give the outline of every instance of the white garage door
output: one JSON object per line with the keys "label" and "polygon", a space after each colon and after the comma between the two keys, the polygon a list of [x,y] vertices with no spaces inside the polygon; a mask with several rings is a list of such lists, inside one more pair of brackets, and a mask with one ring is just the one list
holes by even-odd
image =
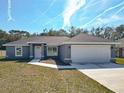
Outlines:
{"label": "white garage door", "polygon": [[72,62],[77,63],[77,62],[81,63],[85,63],[89,62],[92,63],[92,62],[96,63],[101,62],[99,63],[104,62],[110,62],[111,54],[111,52],[110,45],[71,45],[71,56]]}

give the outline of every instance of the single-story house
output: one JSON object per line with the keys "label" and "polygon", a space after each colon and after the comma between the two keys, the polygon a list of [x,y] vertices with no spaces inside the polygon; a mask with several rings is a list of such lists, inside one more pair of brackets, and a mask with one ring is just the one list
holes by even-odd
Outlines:
{"label": "single-story house", "polygon": [[82,33],[74,37],[70,38],[63,36],[41,36],[26,38],[16,41],[5,44],[3,45],[6,46],[6,58],[13,59],[17,59],[17,58],[21,59],[28,58],[39,58],[41,59],[51,57],[56,57],[60,59],[61,61],[65,62],[68,60],[69,60],[74,63],[80,63],[95,62],[97,63],[102,62],[110,62],[111,58],[111,46],[119,43],[115,42],[111,42],[110,40],[104,39],[97,37],[89,35]]}

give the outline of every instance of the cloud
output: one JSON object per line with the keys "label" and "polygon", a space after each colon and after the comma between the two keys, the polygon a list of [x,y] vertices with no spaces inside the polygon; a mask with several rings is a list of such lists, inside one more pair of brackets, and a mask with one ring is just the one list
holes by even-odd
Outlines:
{"label": "cloud", "polygon": [[112,14],[111,19],[116,20],[121,20],[123,18],[121,16],[117,15],[113,15]]}
{"label": "cloud", "polygon": [[8,21],[12,21],[13,20],[11,10],[11,0],[8,0]]}
{"label": "cloud", "polygon": [[124,1],[116,5],[105,10],[101,13],[88,22],[82,26],[80,27],[84,27],[88,25],[93,22],[104,14],[109,11],[121,6],[124,4]]}
{"label": "cloud", "polygon": [[88,11],[88,9],[90,9],[92,7],[98,5],[96,4],[100,4],[101,1],[97,1],[97,2],[93,0],[92,0],[90,1],[89,1],[83,9],[84,10]]}
{"label": "cloud", "polygon": [[70,26],[70,18],[82,7],[86,4],[86,0],[68,0],[66,7],[63,13],[63,17],[64,21],[63,28],[67,26]]}
{"label": "cloud", "polygon": [[124,6],[120,8],[115,14],[119,14],[123,9],[124,11]]}

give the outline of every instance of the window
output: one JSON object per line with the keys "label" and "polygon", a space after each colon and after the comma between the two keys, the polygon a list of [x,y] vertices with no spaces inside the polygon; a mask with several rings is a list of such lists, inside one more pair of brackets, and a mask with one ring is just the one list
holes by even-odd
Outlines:
{"label": "window", "polygon": [[57,56],[58,54],[58,48],[56,47],[48,47],[47,54],[49,56]]}
{"label": "window", "polygon": [[20,46],[16,46],[15,49],[15,56],[22,56],[22,47]]}

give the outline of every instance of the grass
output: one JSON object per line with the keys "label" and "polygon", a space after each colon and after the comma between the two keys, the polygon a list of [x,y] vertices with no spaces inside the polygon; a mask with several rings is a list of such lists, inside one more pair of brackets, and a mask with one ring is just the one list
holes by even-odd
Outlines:
{"label": "grass", "polygon": [[114,59],[115,63],[120,64],[124,64],[124,58],[116,58]]}
{"label": "grass", "polygon": [[39,66],[29,65],[29,64],[10,61],[7,60],[6,62],[5,59],[3,63],[2,61],[0,64],[0,93],[114,93],[101,85],[95,81],[83,74],[78,71],[74,70],[60,70],[48,68],[43,67]]}

